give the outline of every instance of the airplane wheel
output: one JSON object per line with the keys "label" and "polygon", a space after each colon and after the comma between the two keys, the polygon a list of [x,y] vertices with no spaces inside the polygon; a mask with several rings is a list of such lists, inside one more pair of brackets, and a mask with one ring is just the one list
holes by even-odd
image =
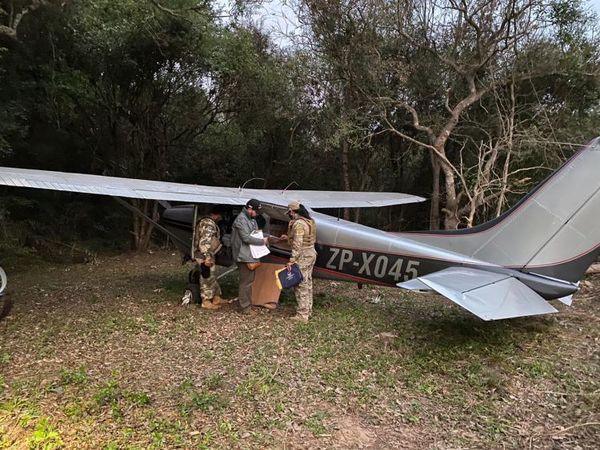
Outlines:
{"label": "airplane wheel", "polygon": [[7,286],[7,276],[3,268],[1,266],[0,269],[0,294],[4,292]]}

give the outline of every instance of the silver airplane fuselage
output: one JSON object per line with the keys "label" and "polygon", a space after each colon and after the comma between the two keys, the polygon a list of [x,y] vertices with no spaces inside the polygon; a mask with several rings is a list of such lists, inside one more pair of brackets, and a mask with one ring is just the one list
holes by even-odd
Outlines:
{"label": "silver airplane fuselage", "polygon": [[[473,258],[442,248],[429,245],[410,239],[410,233],[392,233],[340,219],[321,213],[311,212],[311,217],[315,220],[317,228],[317,240],[316,244],[317,258],[313,271],[313,277],[364,284],[371,284],[395,287],[399,283],[451,267],[469,267],[496,273],[500,273],[514,276],[546,299],[564,297],[577,291],[577,284],[542,276],[521,272],[512,268],[499,265]],[[160,222],[173,233],[179,234],[182,239],[191,244],[192,238],[193,206],[181,206],[165,210]],[[277,264],[285,264],[290,256],[290,251],[275,244],[270,247],[271,253],[261,261]],[[219,264],[227,266],[233,263],[226,258],[216,258]],[[184,254],[189,254],[191,248],[180,246],[180,251]]]}

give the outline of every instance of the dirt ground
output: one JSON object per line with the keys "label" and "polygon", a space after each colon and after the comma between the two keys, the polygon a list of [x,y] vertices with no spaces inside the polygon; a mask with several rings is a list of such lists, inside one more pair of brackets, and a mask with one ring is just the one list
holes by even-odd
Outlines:
{"label": "dirt ground", "polygon": [[[485,323],[438,296],[406,293],[396,290],[322,281],[316,282],[314,320],[304,325],[288,320],[294,312],[293,294],[285,292],[280,309],[244,317],[228,306],[214,313],[180,304],[187,270],[171,252],[160,253],[99,258],[94,264],[60,265],[22,259],[8,265],[9,287],[15,305],[9,317],[0,323],[0,448],[136,449],[140,448],[421,449],[513,448],[518,449],[597,449],[600,441],[600,276],[589,277],[570,308],[557,303],[558,315]],[[223,282],[226,295],[234,296],[237,282],[233,274]]]}

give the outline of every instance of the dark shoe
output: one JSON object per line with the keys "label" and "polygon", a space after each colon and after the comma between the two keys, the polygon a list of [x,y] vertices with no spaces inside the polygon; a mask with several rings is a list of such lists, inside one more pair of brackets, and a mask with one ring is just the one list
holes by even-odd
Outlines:
{"label": "dark shoe", "polygon": [[240,314],[245,315],[254,315],[256,314],[254,310],[253,310],[251,306],[243,308],[240,309]]}

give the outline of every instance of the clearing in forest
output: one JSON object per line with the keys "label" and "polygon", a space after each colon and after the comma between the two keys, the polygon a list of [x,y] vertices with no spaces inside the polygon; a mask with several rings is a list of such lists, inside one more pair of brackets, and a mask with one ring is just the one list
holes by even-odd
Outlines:
{"label": "clearing in forest", "polygon": [[[68,265],[34,264],[23,257],[8,267],[15,306],[10,316],[0,324],[0,448],[88,448],[92,449],[177,448],[438,448],[596,448],[600,437],[600,322],[600,279],[589,278],[569,309],[559,303],[560,314],[486,323],[437,296],[413,294],[386,288],[357,289],[355,285],[317,281],[313,321],[301,325],[288,320],[294,309],[293,295],[284,293],[281,309],[248,317],[239,315],[231,307],[212,312],[178,304],[185,285],[186,270],[169,251],[149,255],[102,257],[94,264]],[[235,295],[235,275],[225,281],[225,294]]]}

